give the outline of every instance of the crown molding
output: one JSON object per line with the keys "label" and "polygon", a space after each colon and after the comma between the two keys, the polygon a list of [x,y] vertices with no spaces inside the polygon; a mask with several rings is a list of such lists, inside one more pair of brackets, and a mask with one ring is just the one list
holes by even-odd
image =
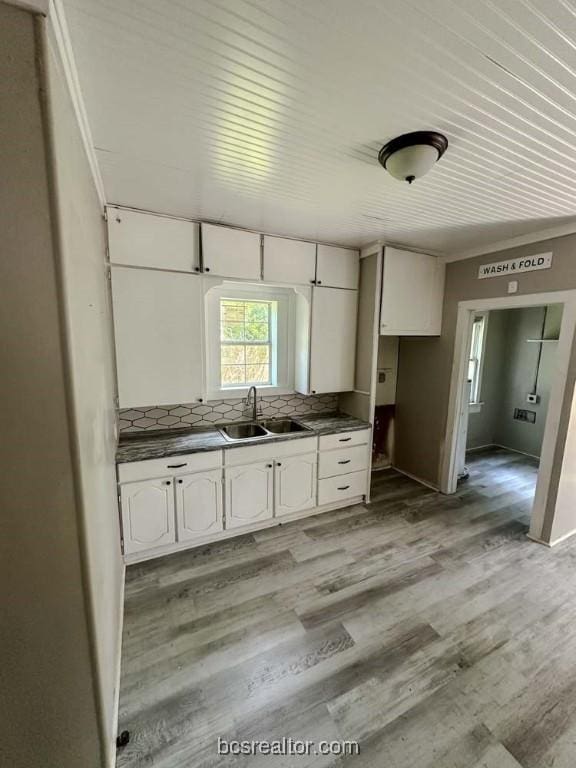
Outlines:
{"label": "crown molding", "polygon": [[573,223],[549,228],[503,240],[497,241],[491,244],[476,247],[459,253],[449,254],[442,257],[442,260],[447,263],[468,259],[529,244],[536,243],[560,237],[576,234],[576,219]]}
{"label": "crown molding", "polygon": [[49,6],[46,24],[48,40],[60,61],[81,135],[82,141],[98,196],[103,210],[106,203],[104,186],[97,160],[94,145],[83,98],[73,52],[66,18],[61,0],[48,0],[45,4]]}

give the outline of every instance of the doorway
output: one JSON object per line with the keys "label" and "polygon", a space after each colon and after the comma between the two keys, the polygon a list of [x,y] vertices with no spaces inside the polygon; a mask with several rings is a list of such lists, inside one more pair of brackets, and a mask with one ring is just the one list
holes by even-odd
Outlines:
{"label": "doorway", "polygon": [[[462,302],[459,305],[448,417],[441,476],[441,492],[452,494],[465,476],[479,460],[475,453],[501,451],[496,463],[510,463],[510,458],[524,456],[524,463],[537,462],[537,471],[530,522],[530,538],[541,541],[551,482],[554,455],[559,436],[560,417],[565,391],[571,350],[576,328],[576,291],[569,291]],[[523,460],[516,458],[519,471]]]}

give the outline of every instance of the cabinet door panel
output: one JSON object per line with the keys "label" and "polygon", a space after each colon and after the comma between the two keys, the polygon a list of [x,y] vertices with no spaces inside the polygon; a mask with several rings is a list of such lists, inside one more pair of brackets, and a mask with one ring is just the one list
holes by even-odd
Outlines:
{"label": "cabinet door panel", "polygon": [[279,516],[307,509],[316,506],[317,479],[317,457],[315,453],[283,459],[275,462],[275,515]]}
{"label": "cabinet door panel", "polygon": [[170,272],[112,267],[112,288],[119,396],[120,408],[192,402],[201,396],[204,388],[203,375],[203,311],[202,280],[199,276]]}
{"label": "cabinet door panel", "polygon": [[312,326],[310,356],[310,388],[312,393],[329,393],[354,390],[354,380],[357,313],[357,291],[322,288],[313,289],[312,314]]}
{"label": "cabinet door panel", "polygon": [[272,462],[226,468],[225,473],[226,497],[226,528],[229,529],[246,525],[273,517],[273,475]]}
{"label": "cabinet door panel", "polygon": [[261,280],[261,267],[260,234],[241,230],[207,224],[202,224],[202,243],[203,269],[211,275],[254,280]]}
{"label": "cabinet door panel", "polygon": [[177,541],[185,541],[205,537],[213,533],[223,530],[222,507],[222,482],[220,469],[209,472],[201,473],[176,478],[176,487]]}
{"label": "cabinet door panel", "polygon": [[281,282],[293,284],[313,284],[315,277],[316,253],[316,245],[313,243],[268,236],[264,236],[263,262],[264,266],[264,281]]}
{"label": "cabinet door panel", "polygon": [[199,271],[199,223],[160,216],[148,213],[125,210],[107,207],[110,262],[120,264],[190,272]]}
{"label": "cabinet door panel", "polygon": [[161,478],[159,479],[121,485],[121,504],[124,545],[124,553],[128,554],[167,545],[175,542],[174,507],[174,492],[171,478]]}
{"label": "cabinet door panel", "polygon": [[318,285],[338,288],[357,289],[359,281],[359,255],[358,251],[319,244],[317,251],[317,268],[316,279]]}
{"label": "cabinet door panel", "polygon": [[381,318],[381,335],[440,335],[441,318],[444,288],[444,266],[436,257],[387,247],[384,253]]}

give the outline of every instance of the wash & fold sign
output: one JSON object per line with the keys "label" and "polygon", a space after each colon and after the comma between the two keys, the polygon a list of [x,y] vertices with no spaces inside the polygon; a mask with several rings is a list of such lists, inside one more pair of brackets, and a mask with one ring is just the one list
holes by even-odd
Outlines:
{"label": "wash & fold sign", "polygon": [[479,268],[478,279],[513,275],[524,272],[546,269],[551,267],[553,254],[551,252],[537,255],[523,257],[482,265]]}

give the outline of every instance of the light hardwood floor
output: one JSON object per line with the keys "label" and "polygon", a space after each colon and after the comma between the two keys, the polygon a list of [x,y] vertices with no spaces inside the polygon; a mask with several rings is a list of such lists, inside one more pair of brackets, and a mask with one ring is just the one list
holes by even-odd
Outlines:
{"label": "light hardwood floor", "polygon": [[[203,768],[210,766],[344,766],[384,768],[546,768],[572,768],[576,762],[576,544],[568,541],[551,550],[525,538],[537,469],[536,462],[500,449],[470,455],[470,478],[453,497],[443,497],[391,470],[375,474],[373,504],[340,510],[128,568],[119,728],[131,730],[132,742],[118,754],[118,767]],[[358,740],[361,754],[349,757],[223,757],[216,754],[217,736],[230,739]]]}

